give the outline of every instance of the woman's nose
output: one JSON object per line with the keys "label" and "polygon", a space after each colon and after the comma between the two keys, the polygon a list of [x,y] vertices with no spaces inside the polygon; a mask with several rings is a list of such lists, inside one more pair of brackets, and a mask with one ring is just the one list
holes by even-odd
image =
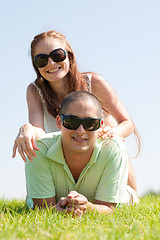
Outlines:
{"label": "woman's nose", "polygon": [[49,57],[48,59],[48,63],[46,64],[51,64],[52,65],[56,63],[52,60],[53,59]]}

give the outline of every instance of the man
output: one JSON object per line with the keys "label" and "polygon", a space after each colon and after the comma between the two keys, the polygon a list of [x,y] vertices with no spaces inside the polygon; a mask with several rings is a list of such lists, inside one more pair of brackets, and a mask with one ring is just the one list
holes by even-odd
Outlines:
{"label": "man", "polygon": [[86,210],[92,211],[96,209],[101,213],[107,213],[112,212],[114,207],[121,203],[129,203],[130,199],[136,192],[130,188],[128,193],[127,187],[128,167],[128,155],[123,141],[119,138],[107,139],[102,141],[97,139],[99,130],[103,123],[102,116],[102,108],[98,99],[93,94],[86,92],[80,91],[78,92],[73,92],[64,98],[61,107],[60,112],[56,119],[57,123],[57,127],[61,130],[61,134],[46,134],[44,138],[38,140],[39,151],[37,152],[33,162],[27,161],[26,166],[26,179],[29,198],[32,198],[34,206],[44,207],[44,202],[48,205],[52,205],[56,207],[57,211],[65,211],[69,212],[73,211],[73,214],[79,215],[83,214]]}

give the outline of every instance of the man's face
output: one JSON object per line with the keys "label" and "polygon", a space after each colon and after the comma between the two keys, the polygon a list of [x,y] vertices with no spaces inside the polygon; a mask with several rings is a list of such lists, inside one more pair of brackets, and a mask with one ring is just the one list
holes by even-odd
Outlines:
{"label": "man's face", "polygon": [[[65,151],[69,151],[75,153],[86,153],[91,152],[93,151],[98,134],[98,130],[94,131],[86,131],[83,127],[83,125],[81,125],[75,130],[70,130],[64,127],[61,122],[60,116],[58,116],[57,119],[57,126],[61,129],[62,137],[62,142],[63,150]],[[88,100],[85,99],[84,101],[80,99],[72,103],[70,103],[64,115],[70,115],[75,116],[81,118],[90,118],[88,117],[95,118],[99,118],[97,111],[97,107],[90,99]]]}

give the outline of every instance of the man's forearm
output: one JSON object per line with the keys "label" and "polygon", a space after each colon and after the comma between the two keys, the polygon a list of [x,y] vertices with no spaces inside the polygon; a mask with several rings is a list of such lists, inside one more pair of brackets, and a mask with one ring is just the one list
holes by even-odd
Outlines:
{"label": "man's forearm", "polygon": [[95,204],[88,202],[87,205],[87,210],[92,211],[96,210],[101,214],[105,214],[112,213],[113,212],[113,208],[107,206],[102,204]]}
{"label": "man's forearm", "polygon": [[51,206],[55,206],[56,204],[56,202],[55,197],[51,197],[51,198],[42,199],[38,199],[32,198],[34,207],[35,209],[35,206],[42,208],[46,208],[46,206],[50,207]]}

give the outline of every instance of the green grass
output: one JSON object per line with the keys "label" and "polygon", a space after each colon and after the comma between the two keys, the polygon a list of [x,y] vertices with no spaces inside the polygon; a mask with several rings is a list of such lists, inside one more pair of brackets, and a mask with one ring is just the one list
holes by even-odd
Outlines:
{"label": "green grass", "polygon": [[142,197],[139,205],[131,206],[132,207],[124,206],[116,210],[113,214],[107,216],[103,215],[99,216],[97,212],[87,213],[80,218],[76,217],[73,218],[69,215],[65,216],[50,209],[48,209],[41,211],[37,209],[33,211],[25,207],[25,202],[16,200],[8,201],[4,200],[0,200],[0,239],[50,239],[63,239],[67,240],[84,239],[82,240],[91,239],[110,239],[108,240],[116,239],[120,240],[121,239],[133,240],[140,239],[150,240],[155,239],[160,239],[160,196],[152,195]]}

